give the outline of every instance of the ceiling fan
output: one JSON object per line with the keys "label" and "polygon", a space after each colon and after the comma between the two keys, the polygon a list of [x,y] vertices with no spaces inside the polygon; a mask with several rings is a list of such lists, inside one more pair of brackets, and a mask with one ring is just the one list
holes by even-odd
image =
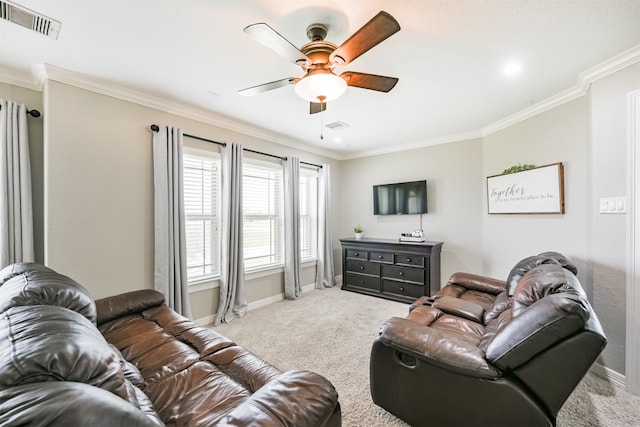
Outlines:
{"label": "ceiling fan", "polygon": [[326,103],[341,96],[349,86],[385,92],[389,92],[398,83],[398,78],[348,71],[342,73],[338,76],[334,72],[335,66],[344,66],[400,30],[398,22],[387,12],[381,11],[339,46],[325,40],[327,33],[327,26],[315,23],[309,26],[306,34],[310,41],[299,49],[265,23],[255,23],[244,28],[244,32],[286,59],[301,67],[305,73],[302,77],[291,77],[239,90],[240,95],[251,96],[295,83],[295,90],[298,95],[310,102],[310,115],[326,110]]}

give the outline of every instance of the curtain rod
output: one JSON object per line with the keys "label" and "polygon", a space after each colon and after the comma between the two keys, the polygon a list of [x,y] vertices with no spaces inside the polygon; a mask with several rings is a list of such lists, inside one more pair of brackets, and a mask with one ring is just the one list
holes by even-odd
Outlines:
{"label": "curtain rod", "polygon": [[[202,141],[219,145],[224,146],[228,145],[224,142],[221,142],[201,137],[188,134],[183,132],[183,136]],[[287,157],[284,157],[273,154],[258,151],[242,147],[244,152],[245,151],[257,154],[272,157],[287,161]],[[300,161],[300,163],[319,168],[322,168],[322,165]],[[158,132],[160,129],[158,125],[152,124],[149,128],[154,132]]]}
{"label": "curtain rod", "polygon": [[[29,115],[30,115],[35,118],[39,118],[41,115],[41,113],[37,110],[36,109],[30,110],[27,109],[26,113]],[[0,106],[0,111],[1,109],[1,104]]]}

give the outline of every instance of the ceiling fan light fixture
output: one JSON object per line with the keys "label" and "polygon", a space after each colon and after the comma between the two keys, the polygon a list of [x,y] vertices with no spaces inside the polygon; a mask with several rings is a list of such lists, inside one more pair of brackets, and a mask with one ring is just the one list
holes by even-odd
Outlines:
{"label": "ceiling fan light fixture", "polygon": [[347,88],[347,82],[340,77],[328,71],[321,73],[315,73],[307,75],[296,83],[295,88],[296,94],[302,98],[310,102],[327,102],[335,99],[344,94]]}

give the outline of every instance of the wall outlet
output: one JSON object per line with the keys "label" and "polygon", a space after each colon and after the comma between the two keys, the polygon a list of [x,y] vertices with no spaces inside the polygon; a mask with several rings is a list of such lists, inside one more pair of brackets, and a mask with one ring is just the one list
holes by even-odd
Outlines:
{"label": "wall outlet", "polygon": [[600,214],[617,214],[626,213],[626,197],[606,197],[604,198],[600,198]]}

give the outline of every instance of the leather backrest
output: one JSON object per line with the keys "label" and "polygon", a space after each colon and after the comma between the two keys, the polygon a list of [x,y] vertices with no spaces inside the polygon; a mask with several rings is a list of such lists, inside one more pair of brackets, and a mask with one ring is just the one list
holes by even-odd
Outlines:
{"label": "leather backrest", "polygon": [[0,391],[0,426],[37,426],[58,427],[82,426],[101,427],[158,427],[164,424],[156,417],[151,417],[131,404],[109,392],[99,388],[76,382],[54,382],[25,384]]}
{"label": "leather backrest", "polygon": [[47,271],[52,272],[53,270],[43,265],[37,263],[29,262],[21,262],[12,264],[0,270],[0,286],[2,286],[5,282],[14,277],[29,271]]}
{"label": "leather backrest", "polygon": [[534,268],[521,279],[514,292],[512,299],[512,315],[516,316],[521,313],[530,306],[550,294],[567,293],[576,295],[586,302],[587,298],[576,276],[568,270],[564,269],[558,264],[543,264]]}
{"label": "leather backrest", "polygon": [[79,382],[102,388],[123,398],[127,397],[124,374],[117,356],[95,326],[85,317],[71,310],[57,306],[36,305],[28,306],[12,307],[0,314],[0,354],[4,355],[0,360],[0,390],[23,384],[54,381],[68,381]]}
{"label": "leather backrest", "polygon": [[577,268],[573,264],[569,262],[565,256],[557,252],[553,252],[549,251],[536,255],[525,258],[518,262],[511,270],[507,278],[507,291],[509,296],[512,296],[516,287],[523,276],[528,273],[532,269],[539,265],[548,264],[554,264],[559,265],[577,275]]}
{"label": "leather backrest", "polygon": [[524,275],[514,291],[511,310],[511,319],[500,327],[486,349],[486,358],[499,368],[505,370],[513,369],[531,359],[541,352],[580,330],[584,329],[592,311],[585,294],[573,273],[554,262],[537,266]]}
{"label": "leather backrest", "polygon": [[539,254],[538,256],[551,258],[553,259],[564,268],[570,271],[576,276],[578,272],[577,267],[562,254],[557,252],[550,251],[544,252]]}
{"label": "leather backrest", "polygon": [[94,302],[88,290],[70,278],[38,264],[28,263],[20,263],[7,267],[0,272],[0,282],[4,282],[0,287],[0,314],[12,307],[43,305],[53,305],[63,307],[79,313],[95,324],[96,320],[96,310]]}

